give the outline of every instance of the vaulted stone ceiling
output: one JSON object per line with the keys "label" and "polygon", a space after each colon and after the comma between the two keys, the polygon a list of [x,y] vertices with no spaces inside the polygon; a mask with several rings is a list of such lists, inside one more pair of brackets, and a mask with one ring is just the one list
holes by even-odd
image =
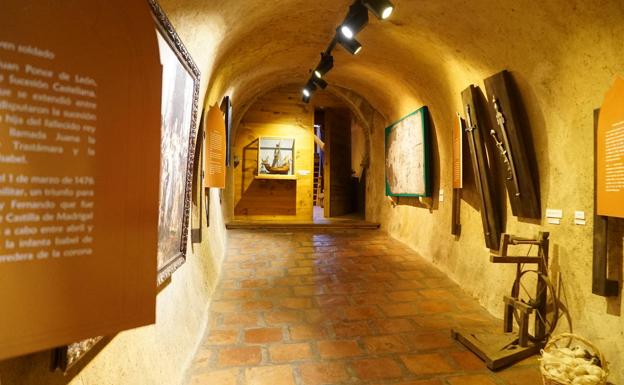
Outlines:
{"label": "vaulted stone ceiling", "polygon": [[[351,89],[368,99],[383,114],[392,119],[422,104],[436,105],[440,108],[450,108],[449,100],[468,84],[481,81],[483,77],[505,68],[522,72],[522,77],[531,78],[534,87],[547,86],[554,77],[561,77],[559,86],[573,91],[577,79],[569,78],[569,68],[581,66],[582,71],[590,74],[602,65],[582,58],[596,52],[622,56],[622,47],[613,46],[614,41],[606,39],[613,33],[614,25],[623,35],[624,3],[618,0],[604,1],[536,0],[504,1],[478,0],[394,0],[396,9],[390,20],[382,22],[370,14],[370,23],[358,37],[364,48],[355,58],[337,46],[335,68],[328,77],[329,83]],[[271,88],[286,83],[303,83],[346,14],[352,0],[161,0],[162,4],[202,70],[204,89],[209,89],[207,102],[214,102],[228,91],[239,107]],[[546,95],[558,90],[544,90]]]}

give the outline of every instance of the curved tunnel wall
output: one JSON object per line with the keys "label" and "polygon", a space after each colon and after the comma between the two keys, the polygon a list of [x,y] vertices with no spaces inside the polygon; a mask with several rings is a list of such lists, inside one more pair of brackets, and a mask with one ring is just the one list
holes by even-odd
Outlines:
{"label": "curved tunnel wall", "polygon": [[[470,84],[483,85],[483,79],[504,69],[511,71],[527,111],[537,158],[543,212],[548,208],[562,208],[566,216],[561,226],[519,221],[508,208],[506,232],[532,237],[540,230],[551,231],[552,272],[559,273],[576,330],[596,342],[614,362],[624,354],[624,323],[620,315],[621,297],[606,300],[591,294],[592,223],[582,226],[573,226],[573,210],[583,210],[590,218],[593,211],[593,110],[598,107],[614,76],[624,71],[624,52],[620,37],[624,35],[624,5],[618,1],[573,3],[558,0],[546,3],[473,1],[424,2],[396,1],[397,10],[391,21],[384,23],[375,20],[357,37],[365,47],[359,57],[351,57],[338,48],[336,52],[336,67],[328,76],[329,85],[344,88],[368,101],[377,111],[370,120],[372,144],[367,195],[367,219],[381,222],[384,229],[431,260],[496,315],[502,315],[502,296],[509,291],[514,274],[513,267],[489,264],[489,252],[484,245],[479,212],[470,204],[462,202],[462,237],[457,241],[450,234],[451,203],[434,200],[434,210],[429,210],[407,199],[394,209],[384,197],[383,174],[383,127],[423,105],[429,105],[434,125],[434,197],[441,188],[451,197],[451,129],[456,112],[461,110],[460,92]],[[240,111],[272,85],[295,81],[302,84],[344,14],[325,10],[346,10],[349,2],[317,2],[313,5],[294,2],[280,2],[271,16],[258,13],[240,19],[248,35],[233,33],[219,52],[210,94],[232,93]],[[615,362],[614,381],[623,378],[624,369]]]}
{"label": "curved tunnel wall", "polygon": [[[514,268],[490,265],[484,243],[479,212],[466,202],[462,202],[462,237],[457,241],[450,235],[451,201],[435,202],[433,211],[420,207],[416,202],[404,201],[394,209],[385,199],[383,185],[383,127],[423,105],[429,106],[435,127],[434,196],[443,188],[449,198],[451,190],[451,128],[456,111],[461,109],[459,91],[501,70],[509,69],[517,81],[531,125],[539,169],[542,208],[562,208],[567,216],[561,226],[521,222],[507,213],[507,232],[531,236],[541,229],[551,232],[553,269],[560,272],[576,331],[595,341],[613,363],[611,382],[624,382],[624,365],[617,361],[624,355],[624,324],[620,312],[622,296],[608,300],[591,295],[592,222],[584,226],[572,226],[571,215],[575,209],[593,213],[593,131],[592,110],[598,107],[615,74],[624,74],[624,3],[618,0],[606,0],[534,2],[529,0],[493,2],[489,0],[429,2],[394,0],[397,10],[390,21],[382,23],[374,19],[358,37],[365,49],[356,58],[336,49],[336,67],[327,78],[330,84],[357,104],[365,99],[374,109],[364,114],[370,127],[371,144],[366,217],[382,223],[382,228],[432,261],[495,314],[502,314],[502,295],[509,290]],[[347,11],[350,0],[240,0],[164,0],[160,1],[202,72],[201,86],[204,105],[219,103],[224,95],[232,95],[236,122],[241,120],[244,111],[261,95],[281,84],[303,83]],[[47,354],[0,364],[2,382],[26,384],[178,383],[183,379],[179,369],[189,362],[202,332],[206,308],[227,240],[222,220],[226,209],[219,204],[218,190],[211,191],[211,225],[204,243],[190,254],[188,263],[174,276],[174,282],[159,295],[158,325],[121,334],[77,376],[69,379],[46,373]],[[230,203],[226,194],[223,205]]]}

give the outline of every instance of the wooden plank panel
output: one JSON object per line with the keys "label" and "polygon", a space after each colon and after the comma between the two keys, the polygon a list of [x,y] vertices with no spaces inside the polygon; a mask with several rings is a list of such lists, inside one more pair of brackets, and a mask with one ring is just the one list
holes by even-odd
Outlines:
{"label": "wooden plank panel", "polygon": [[325,114],[326,146],[325,168],[326,172],[325,184],[326,186],[325,192],[328,205],[326,212],[329,217],[343,215],[353,212],[354,208],[354,204],[353,189],[351,177],[351,118],[349,110],[337,109],[326,109]]}
{"label": "wooden plank panel", "polygon": [[[307,220],[312,218],[313,169],[314,165],[313,152],[313,114],[314,108],[300,102],[299,90],[295,93],[292,88],[280,88],[263,96],[249,109],[239,127],[233,147],[233,155],[238,156],[241,164],[234,168],[234,219],[249,220],[258,218],[276,220]],[[291,137],[295,139],[295,164],[296,180],[255,180],[257,172],[258,137]],[[293,99],[296,94],[298,99]]]}
{"label": "wooden plank panel", "polygon": [[485,137],[488,133],[483,132],[483,118],[487,113],[483,107],[479,102],[479,96],[480,90],[476,87],[471,85],[461,93],[466,121],[466,132],[467,136],[466,140],[469,146],[475,182],[480,199],[481,207],[481,214],[486,246],[492,249],[499,249],[501,230],[501,220],[499,211],[494,207],[492,175],[488,164],[485,143]]}
{"label": "wooden plank panel", "polygon": [[[525,114],[518,94],[513,83],[513,79],[508,71],[503,71],[486,79],[485,84],[488,96],[487,102],[493,128],[499,141],[507,152],[507,158],[511,164],[507,167],[500,152],[493,156],[501,166],[507,175],[505,182],[512,210],[513,215],[525,218],[532,218],[537,219],[541,218],[540,200],[537,181],[538,176],[534,162],[535,156],[533,149],[528,147],[528,143],[532,143],[530,128],[527,120],[522,118]],[[487,135],[487,140],[495,140],[491,135]]]}

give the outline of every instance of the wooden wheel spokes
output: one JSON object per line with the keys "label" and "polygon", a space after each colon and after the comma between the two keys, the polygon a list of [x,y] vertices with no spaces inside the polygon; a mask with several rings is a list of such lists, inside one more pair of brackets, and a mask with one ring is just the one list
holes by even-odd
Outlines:
{"label": "wooden wheel spokes", "polygon": [[[533,327],[528,336],[531,341],[536,342],[545,342],[547,338],[555,329],[559,316],[559,303],[553,286],[547,276],[535,270],[525,270],[518,275],[512,287],[511,297],[516,300],[529,306],[534,310],[530,315],[533,322]],[[527,288],[533,285],[537,287],[532,291]]]}

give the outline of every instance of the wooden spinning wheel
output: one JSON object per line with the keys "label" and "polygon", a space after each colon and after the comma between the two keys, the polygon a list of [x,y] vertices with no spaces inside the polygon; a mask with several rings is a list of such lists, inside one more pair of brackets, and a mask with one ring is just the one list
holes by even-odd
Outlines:
{"label": "wooden spinning wheel", "polygon": [[[521,346],[526,346],[527,340],[537,343],[544,343],[555,329],[559,318],[559,301],[553,284],[546,275],[537,270],[524,270],[517,275],[512,287],[511,296],[504,298],[507,308],[505,320],[505,332],[511,332],[513,327],[511,320],[508,316],[513,314],[513,318],[519,326],[519,342]],[[534,327],[530,329],[531,319]]]}

